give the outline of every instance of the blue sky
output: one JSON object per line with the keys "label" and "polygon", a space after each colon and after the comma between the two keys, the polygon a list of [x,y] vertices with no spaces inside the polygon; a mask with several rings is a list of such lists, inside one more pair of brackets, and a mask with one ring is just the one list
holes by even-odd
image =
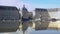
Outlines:
{"label": "blue sky", "polygon": [[23,2],[31,4],[31,7],[32,5],[35,9],[35,7],[44,8],[59,8],[60,6],[60,0],[23,0]]}
{"label": "blue sky", "polygon": [[0,5],[7,5],[11,6],[9,5],[13,6],[17,6],[18,8],[22,8],[23,6],[23,4],[25,4],[27,9],[30,11],[35,9],[33,8],[60,8],[60,0],[0,0]]}

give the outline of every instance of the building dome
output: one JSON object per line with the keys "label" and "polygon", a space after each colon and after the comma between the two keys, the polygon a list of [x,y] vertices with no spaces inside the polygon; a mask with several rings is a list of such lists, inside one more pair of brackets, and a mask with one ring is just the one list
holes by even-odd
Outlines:
{"label": "building dome", "polygon": [[25,7],[25,5],[23,5],[22,11],[28,11]]}

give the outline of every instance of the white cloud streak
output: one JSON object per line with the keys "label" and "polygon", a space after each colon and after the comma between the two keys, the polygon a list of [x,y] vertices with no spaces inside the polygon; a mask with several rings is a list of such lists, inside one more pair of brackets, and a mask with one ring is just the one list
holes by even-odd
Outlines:
{"label": "white cloud streak", "polygon": [[24,3],[20,0],[0,0],[0,5],[12,6],[17,6],[18,7],[22,5]]}
{"label": "white cloud streak", "polygon": [[21,0],[0,0],[0,5],[11,6],[16,6],[18,8],[22,8],[23,6],[23,4],[25,4],[27,9],[30,10],[31,10],[31,5],[27,3],[25,3]]}

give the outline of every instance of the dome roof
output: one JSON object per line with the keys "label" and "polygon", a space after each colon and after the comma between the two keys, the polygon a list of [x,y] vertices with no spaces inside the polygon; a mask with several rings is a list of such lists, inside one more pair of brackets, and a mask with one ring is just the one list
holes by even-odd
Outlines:
{"label": "dome roof", "polygon": [[25,7],[25,6],[24,4],[22,10],[27,11],[28,11]]}

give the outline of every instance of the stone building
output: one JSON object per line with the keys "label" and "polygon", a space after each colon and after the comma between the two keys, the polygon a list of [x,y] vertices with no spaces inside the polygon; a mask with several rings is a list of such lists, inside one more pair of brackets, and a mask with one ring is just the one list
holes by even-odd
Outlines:
{"label": "stone building", "polygon": [[16,7],[12,6],[0,6],[0,32],[7,32],[16,31],[19,27],[19,11]]}
{"label": "stone building", "polygon": [[47,20],[49,20],[47,19],[51,17],[49,15],[47,9],[36,8],[35,11],[35,19],[40,19],[41,22],[45,22]]}
{"label": "stone building", "polygon": [[25,7],[25,5],[23,5],[22,12],[22,17],[26,19],[28,19],[28,11]]}
{"label": "stone building", "polygon": [[31,12],[27,13],[29,14],[29,19],[33,19],[33,13]]}
{"label": "stone building", "polygon": [[56,19],[60,18],[60,13],[59,15],[60,11],[59,8],[55,8],[53,9],[47,9],[49,14],[51,18],[56,18]]}

